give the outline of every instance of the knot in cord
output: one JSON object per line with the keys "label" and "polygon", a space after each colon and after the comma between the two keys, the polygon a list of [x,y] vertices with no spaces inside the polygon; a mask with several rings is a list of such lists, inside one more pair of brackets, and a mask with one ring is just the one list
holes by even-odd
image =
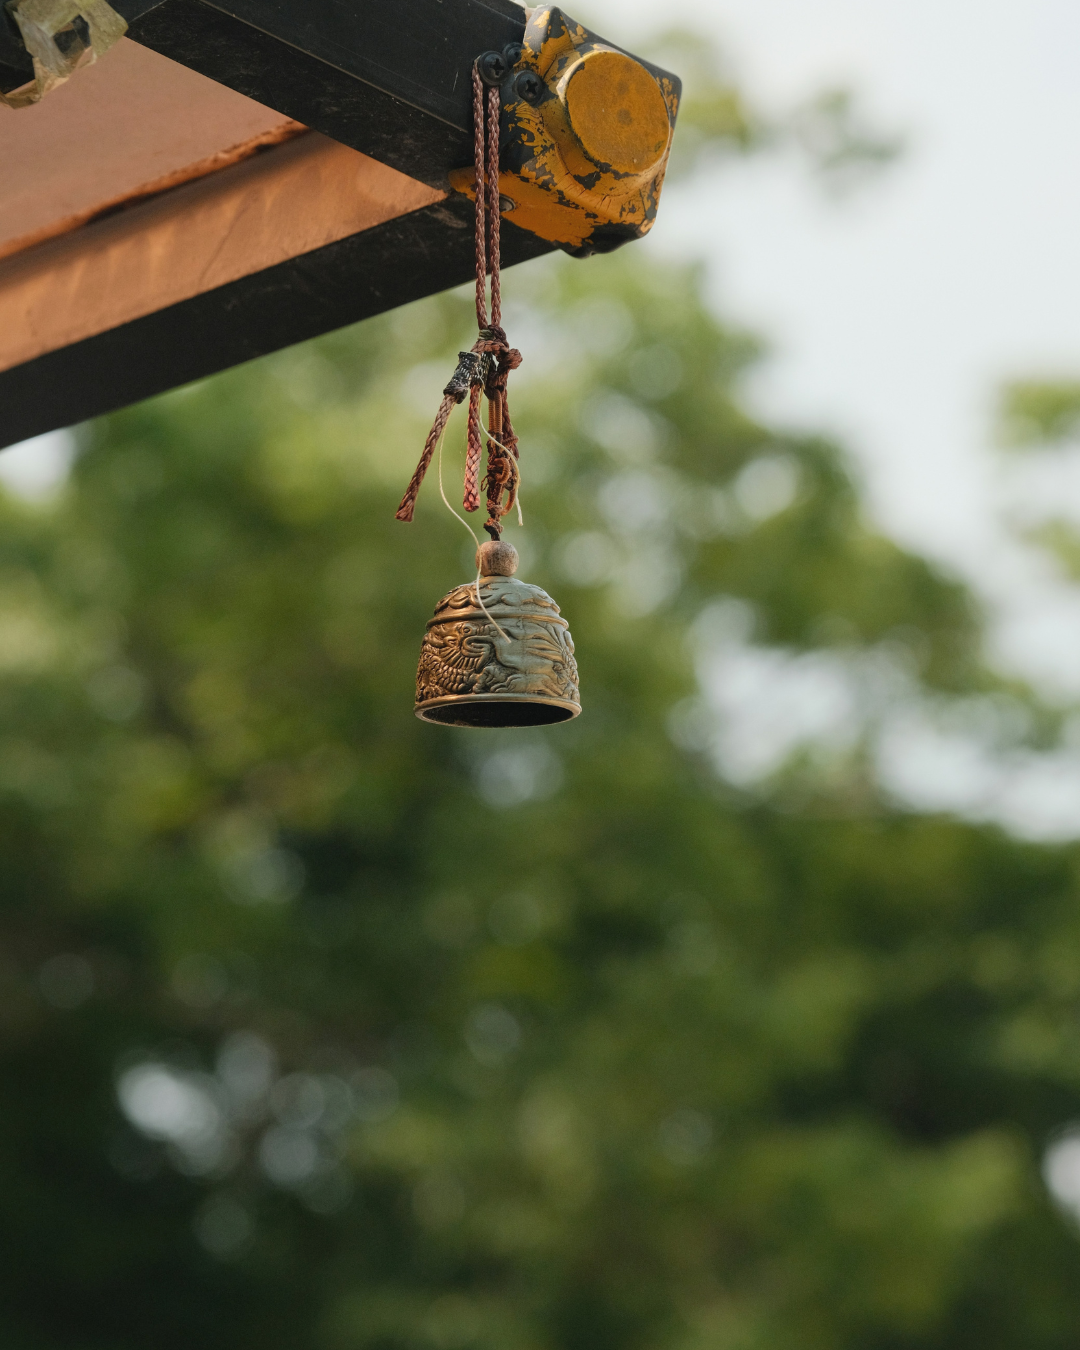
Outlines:
{"label": "knot in cord", "polygon": [[[511,347],[501,323],[501,215],[499,181],[500,92],[496,86],[488,88],[485,110],[484,85],[475,62],[472,71],[474,124],[476,307],[478,337],[470,352],[459,353],[458,366],[444,390],[443,400],[415,471],[396,514],[397,520],[412,521],[419,489],[454,406],[469,398],[466,465],[463,504],[466,512],[475,512],[480,506],[479,470],[486,438],[487,468],[482,486],[486,488],[488,517],[483,527],[494,540],[502,535],[502,518],[516,505],[519,480],[517,439],[511,423],[507,394],[508,374],[522,364],[521,352]],[[488,400],[488,426],[484,430],[480,417],[481,395]],[[487,278],[490,272],[490,318],[487,301]]]}

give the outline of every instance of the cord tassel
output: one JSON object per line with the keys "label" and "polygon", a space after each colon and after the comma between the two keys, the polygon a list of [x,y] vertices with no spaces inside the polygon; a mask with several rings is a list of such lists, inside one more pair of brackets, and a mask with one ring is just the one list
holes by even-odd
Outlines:
{"label": "cord tassel", "polygon": [[[467,449],[463,504],[468,513],[480,509],[480,467],[486,444],[487,466],[484,482],[487,498],[487,519],[483,527],[495,541],[501,537],[502,519],[516,504],[519,480],[517,440],[511,425],[507,395],[507,375],[521,364],[521,353],[510,347],[501,323],[501,217],[499,183],[500,94],[497,88],[488,89],[485,109],[484,86],[476,64],[472,70],[474,129],[476,289],[475,306],[479,335],[470,352],[459,354],[459,366],[444,392],[444,397],[418,465],[395,518],[411,522],[419,490],[453,407],[469,396]],[[488,402],[488,433],[485,438],[480,416],[481,394]],[[489,321],[487,298],[489,259],[491,282],[491,316]]]}
{"label": "cord tassel", "polygon": [[444,398],[425,444],[422,456],[396,513],[396,519],[406,522],[412,522],[418,494],[433,455],[454,407],[460,400],[447,393]]}
{"label": "cord tassel", "polygon": [[480,423],[480,412],[481,386],[478,384],[471,387],[468,417],[467,449],[463,503],[466,512],[475,512],[479,507],[478,477],[483,451]]}

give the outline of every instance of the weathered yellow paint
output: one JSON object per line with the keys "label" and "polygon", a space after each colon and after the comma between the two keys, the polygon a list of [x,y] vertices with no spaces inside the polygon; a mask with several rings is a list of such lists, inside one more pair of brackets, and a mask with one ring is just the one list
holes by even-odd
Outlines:
{"label": "weathered yellow paint", "polygon": [[[574,252],[604,251],[650,230],[655,217],[680,96],[676,81],[655,75],[636,59],[609,46],[554,7],[542,6],[533,11],[524,39],[525,53],[517,70],[532,69],[544,83],[544,96],[534,105],[517,96],[511,80],[504,92],[504,130],[510,134],[503,147],[500,186],[506,219]],[[465,168],[451,174],[451,185],[473,197],[473,171]]]}
{"label": "weathered yellow paint", "polygon": [[597,166],[608,165],[615,172],[632,176],[656,172],[667,152],[671,132],[666,105],[657,80],[639,63],[623,53],[597,49],[573,64],[559,82],[558,93],[565,106],[568,120],[587,158]]}

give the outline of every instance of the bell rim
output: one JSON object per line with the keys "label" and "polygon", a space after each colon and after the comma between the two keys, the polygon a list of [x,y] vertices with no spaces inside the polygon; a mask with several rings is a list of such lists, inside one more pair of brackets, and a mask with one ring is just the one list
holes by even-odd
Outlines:
{"label": "bell rim", "polygon": [[[502,703],[540,704],[550,707],[563,709],[569,712],[569,716],[560,721],[567,722],[578,716],[582,711],[580,702],[566,699],[551,698],[525,694],[484,694],[443,695],[414,704],[414,716],[431,725],[449,725],[424,715],[429,710],[441,707]],[[500,728],[476,726],[469,729],[484,730],[495,730]]]}

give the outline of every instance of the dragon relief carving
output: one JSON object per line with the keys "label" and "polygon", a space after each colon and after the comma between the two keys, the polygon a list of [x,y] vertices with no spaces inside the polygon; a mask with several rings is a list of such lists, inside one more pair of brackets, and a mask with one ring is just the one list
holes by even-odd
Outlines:
{"label": "dragon relief carving", "polygon": [[481,694],[511,694],[579,702],[578,679],[573,642],[557,605],[542,589],[510,578],[494,577],[482,581],[480,595],[496,623],[492,623],[477,606],[475,585],[459,586],[440,601],[423,640],[417,680],[417,704],[441,697]]}

